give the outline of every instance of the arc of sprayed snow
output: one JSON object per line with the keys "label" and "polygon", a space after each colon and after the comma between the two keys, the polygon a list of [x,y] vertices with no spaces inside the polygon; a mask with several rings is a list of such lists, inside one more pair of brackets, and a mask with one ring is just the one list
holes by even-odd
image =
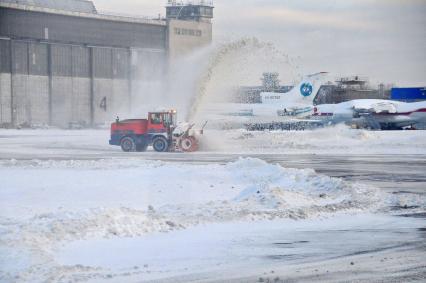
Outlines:
{"label": "arc of sprayed snow", "polygon": [[240,50],[248,47],[260,49],[266,48],[270,48],[274,52],[282,55],[285,57],[288,64],[291,64],[287,54],[283,54],[269,43],[260,42],[257,38],[244,38],[237,41],[221,45],[218,50],[210,58],[208,66],[204,76],[202,76],[197,84],[198,86],[195,94],[191,100],[191,105],[185,121],[192,121],[194,120],[205,97],[206,93],[207,87],[213,76],[215,68],[221,63],[224,57]]}

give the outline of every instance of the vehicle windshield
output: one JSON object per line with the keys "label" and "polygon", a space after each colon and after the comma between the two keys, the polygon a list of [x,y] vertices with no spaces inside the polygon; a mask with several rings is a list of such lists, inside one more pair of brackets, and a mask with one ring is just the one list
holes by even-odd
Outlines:
{"label": "vehicle windshield", "polygon": [[169,126],[176,125],[176,113],[165,113],[164,116],[164,124],[165,126]]}
{"label": "vehicle windshield", "polygon": [[171,113],[165,113],[164,116],[164,124],[165,126],[169,126],[174,125],[174,123],[173,114]]}

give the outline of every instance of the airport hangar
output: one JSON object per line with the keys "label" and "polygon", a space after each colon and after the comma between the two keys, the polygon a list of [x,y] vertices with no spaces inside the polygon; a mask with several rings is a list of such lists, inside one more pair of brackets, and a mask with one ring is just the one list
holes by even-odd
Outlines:
{"label": "airport hangar", "polygon": [[109,122],[119,113],[129,113],[135,103],[140,102],[140,91],[164,80],[165,72],[173,60],[211,43],[212,39],[212,30],[213,6],[211,2],[201,0],[195,3],[187,4],[170,0],[166,6],[166,18],[153,19],[98,12],[93,2],[84,0],[0,0],[0,127],[40,126],[49,125],[67,128],[73,125],[94,126]]}

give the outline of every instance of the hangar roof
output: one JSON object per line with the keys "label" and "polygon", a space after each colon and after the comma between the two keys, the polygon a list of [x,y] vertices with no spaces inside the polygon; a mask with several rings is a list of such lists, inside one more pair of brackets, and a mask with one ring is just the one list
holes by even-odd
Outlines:
{"label": "hangar roof", "polygon": [[104,12],[98,13],[92,1],[84,0],[0,0],[0,8],[5,8],[22,10],[30,12],[38,12],[61,15],[95,19],[122,22],[145,24],[164,26],[168,25],[165,20],[159,19],[153,19],[148,17],[124,15]]}
{"label": "hangar roof", "polygon": [[96,9],[92,1],[82,0],[0,0],[0,3],[6,3],[23,5],[43,8],[47,8],[56,10],[60,10],[72,12],[85,13],[97,13]]}

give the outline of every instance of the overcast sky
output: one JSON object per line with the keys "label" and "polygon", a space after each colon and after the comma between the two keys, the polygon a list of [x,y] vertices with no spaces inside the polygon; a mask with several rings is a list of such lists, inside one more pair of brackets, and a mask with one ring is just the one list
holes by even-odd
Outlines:
{"label": "overcast sky", "polygon": [[[303,72],[310,73],[321,71],[329,71],[337,75],[365,74],[375,81],[405,85],[426,85],[426,0],[215,0],[214,41],[234,39],[245,37],[256,37],[261,40],[271,42],[292,57],[297,58]],[[99,10],[154,16],[165,13],[165,1],[159,0],[93,0]]]}

